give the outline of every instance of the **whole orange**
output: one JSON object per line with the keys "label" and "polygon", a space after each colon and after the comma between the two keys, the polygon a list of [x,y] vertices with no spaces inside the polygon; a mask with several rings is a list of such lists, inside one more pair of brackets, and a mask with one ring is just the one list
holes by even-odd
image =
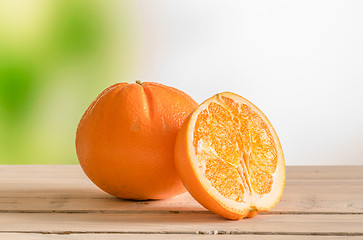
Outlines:
{"label": "whole orange", "polygon": [[76,135],[76,149],[79,162],[87,176],[102,190],[120,198],[140,200],[151,199],[165,199],[183,193],[185,189],[177,173],[174,163],[174,149],[177,133],[185,119],[198,105],[190,96],[179,90],[161,84],[149,82],[138,83],[118,83],[104,90],[93,102],[88,108],[79,122]]}

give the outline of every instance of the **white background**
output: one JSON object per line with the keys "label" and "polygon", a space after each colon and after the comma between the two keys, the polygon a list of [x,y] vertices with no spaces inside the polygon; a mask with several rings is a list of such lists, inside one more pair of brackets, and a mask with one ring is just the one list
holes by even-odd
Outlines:
{"label": "white background", "polygon": [[266,114],[274,126],[280,138],[285,155],[287,165],[306,165],[363,164],[363,1],[344,0],[340,1],[326,0],[300,1],[175,1],[144,0],[135,2],[136,14],[135,18],[141,30],[139,34],[140,40],[139,44],[138,66],[131,77],[135,79],[158,82],[178,88],[188,93],[199,103],[218,92],[232,91],[250,100]]}

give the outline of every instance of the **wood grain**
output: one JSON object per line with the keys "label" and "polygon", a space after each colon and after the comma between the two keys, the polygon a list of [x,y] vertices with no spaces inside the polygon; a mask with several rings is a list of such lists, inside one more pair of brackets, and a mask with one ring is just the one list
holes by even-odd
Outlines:
{"label": "wood grain", "polygon": [[[109,212],[141,211],[198,211],[207,211],[187,193],[168,200],[138,202],[126,201],[115,198],[99,189],[86,177],[78,165],[66,165],[62,166],[46,165],[25,165],[11,166],[0,166],[0,212],[9,212],[13,211],[22,212]],[[301,171],[299,167],[288,167],[287,172],[289,173],[284,193],[280,202],[269,214],[283,214],[324,213],[363,213],[363,180],[358,172],[363,171],[363,167],[349,167],[343,166],[342,171],[337,171],[341,167],[302,167]],[[326,168],[332,173],[339,172],[340,176],[345,176],[346,178],[338,179],[332,178]],[[317,179],[318,175],[313,177],[308,173],[317,171],[322,173],[322,179]],[[300,179],[295,175],[303,176],[302,171],[306,172],[306,178]],[[357,176],[356,180],[349,177],[353,175]]]}
{"label": "wood grain", "polygon": [[65,234],[59,234],[19,233],[0,233],[0,239],[23,240],[106,240],[118,240],[122,239],[133,240],[163,240],[167,239],[180,240],[187,240],[196,239],[205,240],[210,239],[233,240],[237,239],[250,240],[292,240],[290,239],[299,240],[344,240],[348,238],[350,240],[356,240],[363,238],[360,236],[349,236],[351,237],[343,236],[308,236],[274,235],[214,235],[210,234],[206,235],[182,234],[148,234],[146,237],[145,234],[119,234],[115,233],[99,234],[85,233],[71,234],[73,233]]}
{"label": "wood grain", "polygon": [[363,179],[363,175],[362,173],[363,169],[363,165],[355,166],[351,166],[343,165],[341,166],[287,166],[287,179],[344,179]]}
{"label": "wood grain", "polygon": [[209,239],[217,234],[219,239],[240,239],[241,235],[247,239],[363,239],[363,166],[337,166],[287,167],[287,180],[283,197],[276,207],[269,212],[261,214],[254,218],[237,221],[229,221],[212,214],[201,206],[187,193],[170,199],[154,201],[127,201],[115,198],[97,188],[85,175],[78,165],[0,165],[0,239],[129,239],[145,239],[145,234],[149,234],[147,239]]}
{"label": "wood grain", "polygon": [[194,239],[205,240],[213,239],[224,240],[236,240],[234,239],[242,240],[240,239],[247,240],[344,240],[348,238],[350,240],[358,240],[363,238],[360,236],[318,236],[280,235],[211,235],[212,234],[205,235],[183,234],[148,234],[146,237],[145,234],[119,234],[115,233],[101,234],[84,233],[72,234],[73,233],[66,234],[22,233],[0,233],[0,239],[13,240],[106,240],[118,240],[122,239],[133,240],[163,240],[167,239],[180,240],[190,240]]}
{"label": "wood grain", "polygon": [[[4,179],[8,178],[13,179],[19,178],[19,176],[24,179],[37,177],[39,179],[47,179],[51,177],[56,178],[61,178],[65,180],[70,179],[75,179],[86,178],[79,165],[75,164],[76,165],[0,165],[0,179]],[[286,170],[287,174],[287,179],[363,179],[363,165],[353,166],[341,165],[343,166],[287,166]]]}
{"label": "wood grain", "polygon": [[71,214],[63,213],[2,213],[0,217],[0,232],[22,232],[55,233],[59,234],[70,233],[82,233],[86,232],[97,233],[130,233],[139,234],[143,233],[158,234],[232,234],[236,235],[245,234],[271,235],[275,234],[286,235],[324,235],[363,236],[363,215],[331,215],[327,218],[326,215],[259,215],[251,219],[244,219],[240,221],[232,221],[224,219],[214,214],[205,213],[185,214],[176,213],[172,214],[154,213],[125,213],[119,214],[97,213],[86,213],[82,214],[78,213]]}
{"label": "wood grain", "polygon": [[[29,197],[0,197],[0,212],[109,212],[109,213],[133,211],[150,211],[163,212],[174,211],[196,212],[207,211],[187,193],[171,199],[156,201],[147,201],[139,202],[127,201],[111,197],[99,198],[93,198],[91,193],[89,194],[90,198],[83,197],[79,198],[72,197],[72,192],[63,191],[59,192],[53,192],[52,196],[42,197],[36,196],[30,192],[27,193]],[[271,211],[265,214],[285,214],[328,213],[346,213],[363,214],[363,194],[356,193],[342,194],[339,190],[345,187],[332,189],[332,193],[320,193],[318,188],[314,191],[310,191],[298,193],[289,193],[289,188],[287,188],[280,202]],[[337,195],[332,194],[334,191]]]}

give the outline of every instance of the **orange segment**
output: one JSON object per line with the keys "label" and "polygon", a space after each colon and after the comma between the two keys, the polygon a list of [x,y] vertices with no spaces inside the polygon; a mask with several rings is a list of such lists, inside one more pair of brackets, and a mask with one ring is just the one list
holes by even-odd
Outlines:
{"label": "orange segment", "polygon": [[251,133],[251,137],[252,147],[251,147],[253,159],[258,162],[258,165],[264,168],[267,172],[271,174],[275,172],[277,164],[277,152],[273,138],[267,126],[263,121],[257,114],[253,114],[251,121],[251,127],[250,131]]}
{"label": "orange segment", "polygon": [[282,150],[276,133],[271,124],[263,113],[255,106],[247,100],[235,94],[229,93],[221,93],[205,101],[189,116],[179,132],[176,144],[176,167],[183,182],[194,198],[204,206],[214,212],[227,218],[236,219],[257,215],[250,210],[264,211],[271,209],[279,200],[282,194],[285,180],[285,168]]}
{"label": "orange segment", "polygon": [[194,133],[193,144],[194,148],[197,153],[198,145],[201,139],[209,134],[209,129],[207,124],[208,118],[208,112],[205,110],[204,110],[198,115],[198,119],[195,125],[195,129]]}
{"label": "orange segment", "polygon": [[220,105],[215,103],[211,103],[208,107],[208,111],[210,115],[209,128],[209,133],[211,134],[205,135],[210,138],[212,147],[216,152],[218,156],[223,160],[233,165],[237,165],[239,163],[241,155],[238,144],[238,132],[234,131],[232,127],[235,123],[231,114],[231,113]]}
{"label": "orange segment", "polygon": [[259,166],[256,162],[250,162],[248,169],[250,175],[251,183],[252,186],[254,191],[258,194],[266,194],[270,192],[271,191],[272,183],[273,185],[272,175],[264,171],[264,169]]}
{"label": "orange segment", "polygon": [[212,184],[213,187],[220,193],[227,198],[237,201],[243,201],[243,194],[244,190],[242,185],[242,181],[240,177],[237,169],[226,162],[218,158],[212,157],[207,159],[206,166],[206,170],[205,174],[207,178]]}

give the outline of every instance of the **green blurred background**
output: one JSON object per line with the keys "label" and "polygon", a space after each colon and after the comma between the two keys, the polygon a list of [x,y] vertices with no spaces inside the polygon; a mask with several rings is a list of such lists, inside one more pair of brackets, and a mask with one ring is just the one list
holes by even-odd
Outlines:
{"label": "green blurred background", "polygon": [[363,117],[363,67],[363,31],[363,2],[358,0],[346,1],[333,1],[323,0],[313,1],[256,1],[186,0],[180,1],[150,0],[0,0],[0,164],[76,164],[75,135],[77,125],[84,111],[102,90],[117,82],[140,80],[158,82],[182,90],[200,102],[219,92],[232,91],[250,100],[262,109],[273,124],[281,140],[288,165],[333,165],[362,164],[363,128],[361,124]]}
{"label": "green blurred background", "polygon": [[77,163],[74,144],[75,133],[78,121],[89,104],[103,89],[116,82],[126,81],[128,72],[133,66],[132,56],[134,56],[132,45],[135,37],[130,26],[132,19],[127,15],[130,7],[127,1],[67,0],[31,0],[27,1],[17,0],[2,0],[0,4],[0,164],[62,164]]}

